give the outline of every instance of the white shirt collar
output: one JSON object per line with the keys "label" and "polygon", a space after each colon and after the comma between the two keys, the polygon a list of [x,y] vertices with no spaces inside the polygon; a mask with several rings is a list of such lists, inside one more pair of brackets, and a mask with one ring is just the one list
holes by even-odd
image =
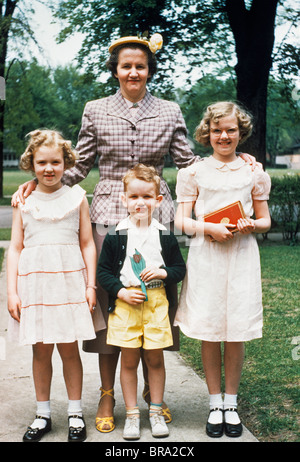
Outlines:
{"label": "white shirt collar", "polygon": [[220,161],[216,159],[212,156],[209,157],[205,160],[214,167],[221,170],[236,170],[240,168],[245,165],[245,162],[239,155],[236,160],[227,163],[225,162]]}
{"label": "white shirt collar", "polygon": [[[127,229],[134,229],[136,228],[135,224],[131,221],[129,216],[124,219],[120,221],[120,222],[116,227],[116,229],[117,231]],[[167,230],[167,229],[164,225],[160,223],[154,218],[152,218],[149,228],[152,227],[162,230]]]}

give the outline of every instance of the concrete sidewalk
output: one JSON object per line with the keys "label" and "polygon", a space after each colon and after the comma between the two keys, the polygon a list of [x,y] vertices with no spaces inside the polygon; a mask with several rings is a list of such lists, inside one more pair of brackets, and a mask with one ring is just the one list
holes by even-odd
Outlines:
{"label": "concrete sidewalk", "polygon": [[[151,447],[156,445],[172,447],[177,444],[204,442],[257,442],[256,438],[244,427],[243,435],[239,438],[229,438],[225,436],[218,439],[210,439],[205,432],[205,428],[208,411],[208,394],[206,385],[192,369],[188,367],[176,352],[165,352],[166,376],[166,385],[165,400],[171,410],[174,420],[169,424],[170,436],[159,440],[152,437],[148,416],[148,409],[142,398],[143,381],[141,367],[139,371],[139,381],[138,402],[141,413],[141,439],[134,443],[126,442],[126,448],[135,447],[144,442],[151,443]],[[1,409],[0,430],[0,442],[21,442],[27,427],[33,420],[35,413],[35,395],[31,368],[32,354],[30,346],[19,346],[7,341],[6,332],[9,314],[7,310],[6,297],[6,278],[4,261],[3,270],[0,276],[0,394]],[[114,443],[125,442],[122,436],[125,414],[124,404],[119,379],[119,369],[116,376],[115,395],[116,400],[115,413],[116,430],[106,434],[98,432],[94,425],[95,415],[99,398],[99,386],[100,386],[97,355],[81,352],[84,372],[83,399],[83,408],[87,429],[88,436],[86,442],[98,442],[107,443],[106,448],[115,448]],[[53,377],[51,393],[52,431],[43,437],[42,442],[67,442],[67,396],[62,374],[62,364],[56,348],[53,357]],[[8,246],[8,242],[0,241],[0,247]]]}

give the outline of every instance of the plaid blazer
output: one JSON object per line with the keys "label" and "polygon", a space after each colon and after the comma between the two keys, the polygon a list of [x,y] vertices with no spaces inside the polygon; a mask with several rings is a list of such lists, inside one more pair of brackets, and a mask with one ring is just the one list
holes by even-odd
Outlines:
{"label": "plaid blazer", "polygon": [[[161,176],[164,164],[164,156],[169,152],[178,168],[186,167],[200,158],[194,156],[187,141],[187,129],[179,106],[175,103],[153,97],[147,90],[134,119],[130,113],[130,110],[119,89],[116,94],[105,98],[88,102],[85,107],[82,119],[82,123],[76,148],[79,154],[79,159],[72,169],[66,171],[63,178],[63,183],[72,186],[85,178],[93,166],[98,155],[99,183],[95,186],[91,208],[91,222],[106,225],[115,225],[128,215],[120,200],[120,195],[123,191],[122,178],[128,169],[133,167],[137,163],[153,165]],[[174,220],[174,209],[170,191],[165,181],[161,181],[161,189],[164,199],[158,211],[157,219],[162,223],[168,223]]]}

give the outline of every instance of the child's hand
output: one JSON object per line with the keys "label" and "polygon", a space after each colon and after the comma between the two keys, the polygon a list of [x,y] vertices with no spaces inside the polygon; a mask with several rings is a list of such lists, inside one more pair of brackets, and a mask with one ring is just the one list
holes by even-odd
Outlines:
{"label": "child's hand", "polygon": [[146,298],[144,293],[140,290],[139,289],[135,289],[129,290],[125,288],[121,288],[123,289],[120,289],[117,295],[118,298],[122,300],[131,305],[137,305],[143,303],[145,299]]}
{"label": "child's hand", "polygon": [[234,234],[230,231],[230,229],[234,229],[237,227],[233,224],[225,224],[227,225],[220,223],[217,224],[213,223],[209,223],[209,230],[208,234],[213,238],[213,240],[220,242],[225,242],[233,238]]}
{"label": "child's hand", "polygon": [[250,218],[245,218],[247,219],[239,219],[237,223],[237,227],[240,233],[245,234],[249,234],[254,232],[255,228],[255,222],[254,220]]}
{"label": "child's hand", "polygon": [[94,310],[94,307],[96,307],[96,301],[97,303],[96,294],[96,290],[93,288],[89,288],[89,286],[86,290],[86,299],[88,303],[91,314],[93,314]]}
{"label": "child's hand", "polygon": [[141,277],[142,281],[147,282],[153,279],[164,279],[167,277],[167,273],[165,269],[154,267],[156,266],[147,266],[140,274],[140,279]]}
{"label": "child's hand", "polygon": [[8,310],[13,319],[14,319],[19,322],[20,322],[21,305],[21,301],[17,294],[15,295],[8,296]]}

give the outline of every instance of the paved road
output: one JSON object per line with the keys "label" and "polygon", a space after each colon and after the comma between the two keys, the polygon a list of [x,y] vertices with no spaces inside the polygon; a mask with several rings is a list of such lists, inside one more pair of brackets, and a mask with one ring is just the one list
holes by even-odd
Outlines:
{"label": "paved road", "polygon": [[0,206],[0,228],[9,228],[11,227],[12,219],[12,207],[8,206]]}

